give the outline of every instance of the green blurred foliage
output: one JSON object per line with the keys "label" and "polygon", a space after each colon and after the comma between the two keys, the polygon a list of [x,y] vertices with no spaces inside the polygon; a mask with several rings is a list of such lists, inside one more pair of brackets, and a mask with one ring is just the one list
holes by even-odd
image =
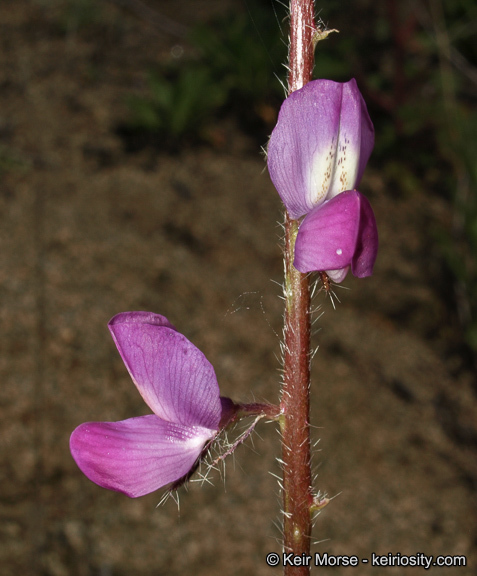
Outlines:
{"label": "green blurred foliage", "polygon": [[168,77],[150,71],[148,78],[149,95],[145,97],[133,95],[129,98],[128,103],[133,115],[131,126],[138,129],[142,129],[164,135],[164,144],[177,144],[184,136],[198,135],[205,121],[224,103],[227,94],[225,86],[212,81],[211,74],[207,67],[199,66],[187,66]]}
{"label": "green blurred foliage", "polygon": [[201,62],[209,66],[214,81],[220,83],[226,88],[231,103],[252,103],[275,94],[279,97],[284,93],[274,75],[274,71],[279,70],[286,59],[286,47],[280,40],[280,29],[277,22],[273,20],[274,13],[269,9],[257,6],[251,11],[229,15],[198,27],[191,33],[191,41],[200,50]]}
{"label": "green blurred foliage", "polygon": [[284,95],[284,90],[275,74],[280,70],[285,78],[286,45],[281,41],[279,24],[275,20],[277,13],[259,3],[247,12],[229,14],[196,27],[191,31],[189,40],[197,57],[170,65],[149,72],[147,80],[147,95],[131,96],[128,101],[132,114],[129,126],[132,130],[154,133],[159,136],[163,147],[176,150],[187,142],[207,141],[209,137],[207,127],[212,121],[225,115],[238,117],[240,127],[251,134],[261,132],[262,141],[270,131],[276,118],[276,111]]}

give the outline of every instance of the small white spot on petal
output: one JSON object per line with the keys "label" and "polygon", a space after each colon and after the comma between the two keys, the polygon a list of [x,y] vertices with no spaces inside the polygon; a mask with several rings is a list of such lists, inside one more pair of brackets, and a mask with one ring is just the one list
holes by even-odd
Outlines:
{"label": "small white spot on petal", "polygon": [[336,254],[339,255],[343,254],[342,253],[342,248],[341,250],[340,248],[336,250]]}

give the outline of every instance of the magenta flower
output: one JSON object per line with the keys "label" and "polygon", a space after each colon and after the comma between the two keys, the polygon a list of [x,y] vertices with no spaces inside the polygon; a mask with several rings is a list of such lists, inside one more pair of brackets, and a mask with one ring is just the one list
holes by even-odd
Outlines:
{"label": "magenta flower", "polygon": [[130,497],[138,497],[154,491],[189,474],[197,463],[206,444],[216,436],[221,426],[222,402],[226,413],[232,401],[220,398],[218,384],[213,367],[199,350],[173,327],[164,316],[146,312],[126,312],[113,317],[108,325],[119,352],[138,390],[154,414],[129,419],[117,422],[91,422],[80,425],[71,435],[70,444],[71,453],[79,467],[88,478],[100,486],[123,493]]}
{"label": "magenta flower", "polygon": [[355,276],[362,277],[371,275],[376,257],[378,241],[376,222],[369,202],[356,190],[374,145],[374,130],[363,99],[354,79],[343,84],[325,80],[317,80],[292,93],[282,104],[277,124],[271,135],[268,147],[268,166],[271,178],[292,219],[298,219],[306,215],[299,228],[295,246],[295,266],[300,272],[325,271],[336,282],[342,282],[350,266]]}

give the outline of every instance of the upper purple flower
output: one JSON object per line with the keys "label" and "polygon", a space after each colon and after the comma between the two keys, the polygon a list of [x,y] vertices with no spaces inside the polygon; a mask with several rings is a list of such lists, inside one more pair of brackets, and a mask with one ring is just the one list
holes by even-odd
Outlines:
{"label": "upper purple flower", "polygon": [[103,487],[136,497],[152,492],[187,475],[197,462],[206,443],[215,437],[219,431],[222,413],[222,405],[214,369],[202,353],[172,326],[166,318],[160,315],[146,312],[126,312],[113,317],[108,325],[119,352],[138,390],[154,414],[129,419],[117,422],[91,422],[80,425],[71,435],[70,444],[71,453],[79,467],[89,479]]}
{"label": "upper purple flower", "polygon": [[374,145],[374,129],[361,94],[354,79],[346,83],[338,83],[328,80],[316,80],[308,83],[301,89],[294,92],[283,102],[276,126],[271,135],[268,146],[268,167],[271,178],[288,212],[294,220],[308,213],[315,207],[344,191],[355,189],[358,185]]}
{"label": "upper purple flower", "polygon": [[277,124],[271,135],[268,147],[268,167],[271,178],[291,218],[298,219],[305,216],[299,227],[296,239],[294,265],[300,272],[325,271],[334,282],[342,282],[350,267],[355,277],[371,276],[377,255],[378,239],[376,223],[372,209],[366,198],[355,189],[360,181],[374,144],[374,130],[363,99],[354,79],[346,83],[338,83],[327,80],[317,80],[292,93],[282,104]]}

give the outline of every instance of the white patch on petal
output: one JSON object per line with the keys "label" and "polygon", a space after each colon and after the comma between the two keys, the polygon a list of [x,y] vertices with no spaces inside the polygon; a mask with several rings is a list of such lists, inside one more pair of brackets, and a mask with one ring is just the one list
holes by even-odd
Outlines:
{"label": "white patch on petal", "polygon": [[342,253],[342,248],[341,250],[340,248],[336,250],[336,254],[339,255],[343,254]]}
{"label": "white patch on petal", "polygon": [[192,433],[190,438],[186,440],[186,444],[188,448],[193,449],[201,447],[210,439],[214,437],[218,432],[207,428],[199,427],[193,427],[191,428]]}
{"label": "white patch on petal", "polygon": [[311,162],[310,169],[309,180],[307,188],[309,200],[313,206],[321,204],[326,198],[334,175],[336,150],[336,140],[334,136],[327,150],[317,150],[314,154]]}

